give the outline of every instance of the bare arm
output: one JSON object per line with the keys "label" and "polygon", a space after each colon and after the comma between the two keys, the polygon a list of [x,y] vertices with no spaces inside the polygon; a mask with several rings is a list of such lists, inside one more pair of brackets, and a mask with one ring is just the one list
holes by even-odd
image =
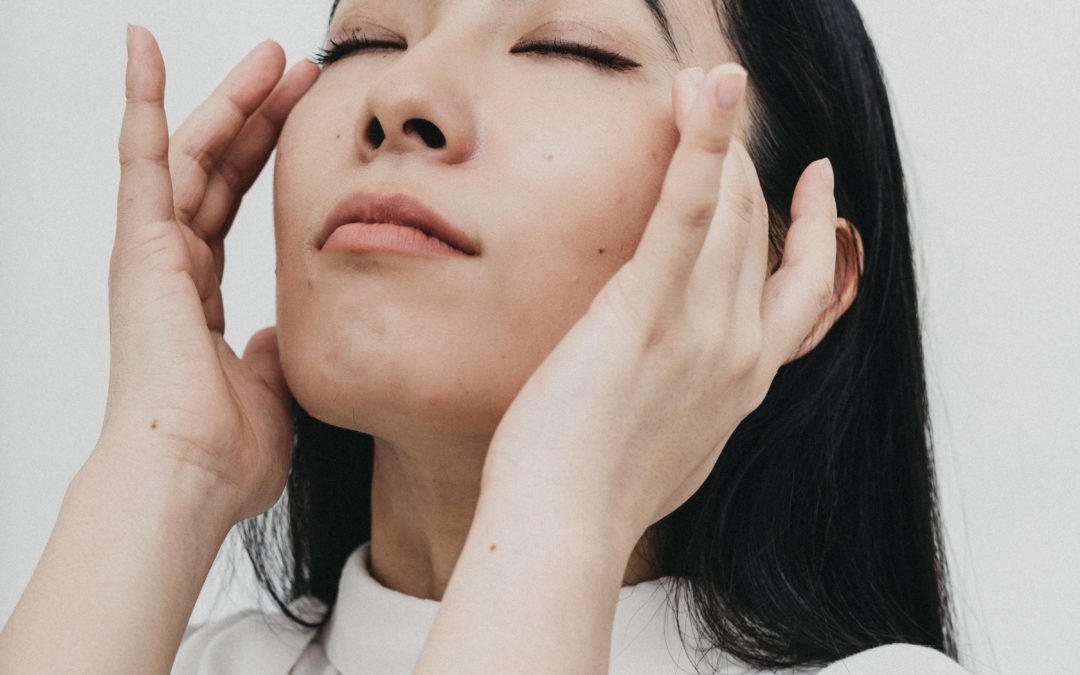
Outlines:
{"label": "bare arm", "polygon": [[606,673],[616,604],[628,560],[636,540],[620,534],[607,523],[590,523],[578,513],[559,513],[557,506],[568,502],[521,490],[519,483],[506,481],[484,487],[473,523],[414,673]]}
{"label": "bare arm", "polygon": [[220,491],[197,469],[153,463],[137,454],[99,446],[69,486],[52,535],[28,586],[0,635],[0,672],[168,673],[200,590],[229,527],[220,515],[227,512],[218,502]]}
{"label": "bare arm", "polygon": [[283,491],[292,453],[292,424],[288,390],[281,372],[273,329],[258,332],[239,358],[223,339],[224,317],[219,281],[223,267],[223,242],[242,197],[268,160],[288,113],[319,75],[314,64],[303,62],[283,76],[284,52],[270,40],[254,48],[169,139],[164,107],[165,69],[156,41],[145,28],[129,26],[125,109],[118,147],[121,171],[115,239],[109,268],[110,378],[104,425],[96,447],[67,490],[56,525],[29,584],[0,635],[0,672],[168,673],[210,565],[232,524],[267,510]]}

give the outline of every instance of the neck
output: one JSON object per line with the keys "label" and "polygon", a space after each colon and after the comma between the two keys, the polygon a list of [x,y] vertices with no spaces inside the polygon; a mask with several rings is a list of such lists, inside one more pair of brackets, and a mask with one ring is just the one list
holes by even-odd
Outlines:
{"label": "neck", "polygon": [[[441,600],[470,528],[479,496],[481,475],[490,437],[459,439],[412,439],[407,445],[375,438],[372,489],[371,574],[381,585],[414,597]],[[628,561],[622,585],[632,585],[661,576],[647,564],[647,547],[642,538]]]}

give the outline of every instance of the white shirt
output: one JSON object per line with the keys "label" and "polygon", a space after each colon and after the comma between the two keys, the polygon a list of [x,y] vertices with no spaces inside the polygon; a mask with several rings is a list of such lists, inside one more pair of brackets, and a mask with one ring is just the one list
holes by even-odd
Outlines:
{"label": "white shirt", "polygon": [[[370,542],[366,542],[350,555],[343,569],[336,606],[327,625],[320,631],[298,627],[282,615],[245,610],[216,621],[188,627],[173,666],[172,675],[230,675],[251,673],[261,675],[380,675],[409,674],[420,653],[441,603],[410,596],[381,585],[369,572]],[[621,588],[613,626],[609,673],[613,675],[694,673],[695,657],[683,645],[676,630],[674,609],[667,601],[671,578],[664,577]],[[871,649],[823,668],[780,671],[792,675],[815,673],[819,675],[964,675],[967,671],[942,654],[929,648],[907,645],[890,645]],[[699,671],[739,675],[763,674],[724,656],[701,661]],[[693,630],[685,609],[679,618],[684,631]]]}

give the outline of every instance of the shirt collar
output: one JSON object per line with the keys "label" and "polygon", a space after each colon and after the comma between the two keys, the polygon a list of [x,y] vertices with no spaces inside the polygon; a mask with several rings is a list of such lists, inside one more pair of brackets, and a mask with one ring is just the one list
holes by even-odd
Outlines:
{"label": "shirt collar", "polygon": [[[322,637],[329,661],[343,675],[380,675],[409,672],[419,656],[440,605],[438,601],[414,597],[383,586],[371,576],[370,568],[370,540],[354,550],[344,565],[335,607]],[[631,672],[652,672],[650,665],[669,668],[676,664],[691,664],[695,661],[685,652],[676,629],[674,612],[670,600],[674,581],[670,576],[621,587],[613,625],[611,652],[611,672],[619,672],[619,664],[632,664]],[[687,614],[679,617],[684,632],[692,627]]]}

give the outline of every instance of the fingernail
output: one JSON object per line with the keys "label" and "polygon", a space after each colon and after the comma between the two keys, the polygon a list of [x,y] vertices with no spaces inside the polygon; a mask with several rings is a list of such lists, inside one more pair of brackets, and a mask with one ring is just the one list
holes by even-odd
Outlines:
{"label": "fingernail", "polygon": [[831,162],[828,158],[825,157],[820,168],[820,175],[824,183],[830,192],[834,191],[835,183],[834,171]]}
{"label": "fingernail", "polygon": [[689,74],[690,79],[696,90],[700,90],[701,86],[704,84],[706,76],[704,70],[699,66],[695,66],[690,69]]}
{"label": "fingernail", "polygon": [[133,26],[131,23],[127,23],[126,34],[126,49],[130,55],[132,37],[133,33]]}
{"label": "fingernail", "polygon": [[725,112],[733,109],[741,98],[746,82],[746,71],[740,67],[736,70],[727,70],[718,75],[718,81],[715,88],[715,100],[718,107]]}

